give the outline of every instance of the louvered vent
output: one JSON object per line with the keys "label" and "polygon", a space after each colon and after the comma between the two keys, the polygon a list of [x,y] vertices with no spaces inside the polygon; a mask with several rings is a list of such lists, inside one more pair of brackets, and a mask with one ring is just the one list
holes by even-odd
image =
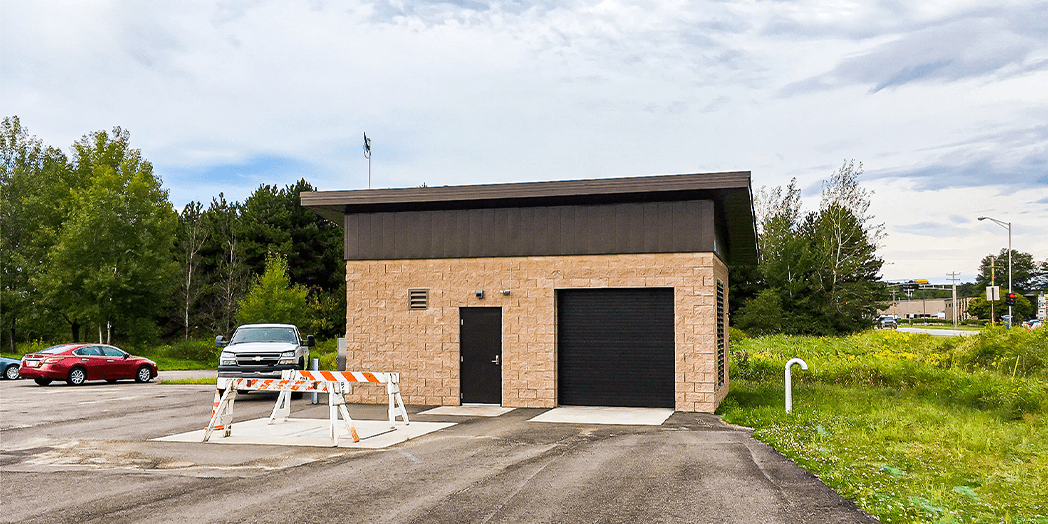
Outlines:
{"label": "louvered vent", "polygon": [[408,289],[409,299],[409,309],[414,310],[423,310],[428,308],[428,289]]}
{"label": "louvered vent", "polygon": [[718,387],[724,385],[725,381],[725,355],[726,351],[725,316],[725,300],[724,285],[722,281],[718,279],[716,283],[716,312],[717,316],[716,325],[717,326],[716,341],[717,345],[716,352],[717,374],[716,373]]}

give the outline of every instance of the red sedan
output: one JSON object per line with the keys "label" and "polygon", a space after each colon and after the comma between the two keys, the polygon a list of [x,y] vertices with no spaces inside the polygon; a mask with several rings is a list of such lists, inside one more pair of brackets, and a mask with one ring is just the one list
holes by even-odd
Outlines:
{"label": "red sedan", "polygon": [[106,380],[112,384],[120,379],[133,379],[139,382],[147,382],[156,377],[158,372],[155,362],[145,358],[131,355],[116,347],[108,345],[75,343],[52,346],[39,352],[28,354],[23,357],[19,372],[21,377],[33,378],[38,385],[47,386],[54,380],[65,380],[71,385],[81,385],[87,380]]}

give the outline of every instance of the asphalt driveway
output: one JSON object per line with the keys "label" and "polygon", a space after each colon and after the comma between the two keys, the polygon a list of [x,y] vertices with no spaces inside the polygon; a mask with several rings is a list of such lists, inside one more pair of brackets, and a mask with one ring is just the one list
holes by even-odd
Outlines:
{"label": "asphalt driveway", "polygon": [[[711,415],[674,413],[661,427],[528,422],[545,409],[518,409],[497,417],[418,415],[425,408],[409,406],[413,421],[456,422],[454,426],[381,450],[159,442],[149,440],[201,428],[209,418],[214,389],[204,385],[133,384],[38,387],[25,380],[0,384],[0,468],[4,496],[0,501],[0,522],[342,522],[800,522],[876,522],[771,448],[752,439],[747,431],[725,425]],[[253,394],[237,402],[238,419],[269,416],[274,396]],[[326,406],[311,406],[308,399],[294,401],[293,417],[326,418]],[[384,419],[384,406],[349,406],[354,419]]]}

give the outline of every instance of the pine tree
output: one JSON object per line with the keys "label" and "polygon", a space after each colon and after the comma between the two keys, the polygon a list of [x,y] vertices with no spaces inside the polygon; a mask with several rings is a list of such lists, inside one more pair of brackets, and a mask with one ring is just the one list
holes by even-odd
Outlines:
{"label": "pine tree", "polygon": [[291,284],[287,272],[287,262],[281,255],[271,255],[267,257],[265,272],[252,283],[247,294],[239,304],[239,310],[236,317],[239,324],[260,323],[279,323],[301,325],[306,318],[308,290],[301,286]]}

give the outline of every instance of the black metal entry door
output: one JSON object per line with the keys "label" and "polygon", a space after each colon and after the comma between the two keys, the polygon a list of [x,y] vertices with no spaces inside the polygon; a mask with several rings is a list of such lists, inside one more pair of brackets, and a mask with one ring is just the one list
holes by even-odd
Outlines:
{"label": "black metal entry door", "polygon": [[487,307],[460,307],[460,385],[463,403],[478,403],[501,404],[502,398],[502,388],[501,357],[502,343],[501,308]]}

